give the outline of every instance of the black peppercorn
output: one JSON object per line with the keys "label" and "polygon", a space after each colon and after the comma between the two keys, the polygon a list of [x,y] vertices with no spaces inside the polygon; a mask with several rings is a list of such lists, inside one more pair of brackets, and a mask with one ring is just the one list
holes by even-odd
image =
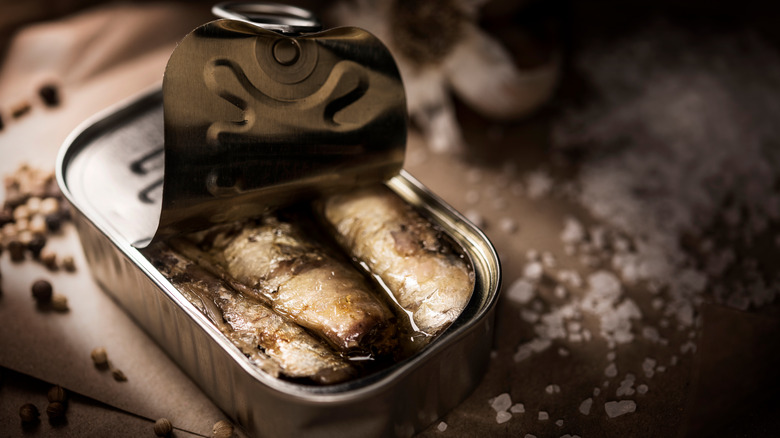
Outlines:
{"label": "black peppercorn", "polygon": [[52,284],[45,280],[38,280],[33,283],[31,290],[34,297],[38,302],[45,303],[50,301],[53,293]]}
{"label": "black peppercorn", "polygon": [[9,251],[10,257],[13,262],[22,262],[25,258],[24,253],[25,249],[25,245],[18,240],[14,239],[7,243],[7,248]]}
{"label": "black peppercorn", "polygon": [[45,220],[47,228],[51,232],[57,232],[61,229],[62,217],[61,213],[53,213],[45,216]]}
{"label": "black peppercorn", "polygon": [[31,253],[35,259],[39,259],[42,250],[46,244],[47,240],[45,236],[36,234],[32,237],[31,241],[27,244],[27,248]]}
{"label": "black peppercorn", "polygon": [[39,94],[46,106],[53,107],[60,105],[60,98],[58,89],[55,85],[51,84],[43,85],[39,90]]}

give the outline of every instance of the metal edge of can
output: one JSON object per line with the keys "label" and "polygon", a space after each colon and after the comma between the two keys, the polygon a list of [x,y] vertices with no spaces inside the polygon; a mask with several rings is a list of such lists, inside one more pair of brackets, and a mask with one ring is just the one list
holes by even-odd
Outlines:
{"label": "metal edge of can", "polygon": [[458,320],[433,343],[412,358],[375,375],[342,384],[325,387],[312,387],[279,380],[260,371],[199,311],[190,303],[128,242],[122,242],[107,226],[90,217],[69,190],[66,173],[69,161],[110,125],[118,123],[129,114],[142,112],[145,106],[160,101],[158,86],[137,97],[114,106],[85,121],[65,141],[58,154],[56,176],[62,192],[74,208],[76,226],[94,278],[167,353],[226,413],[251,432],[263,436],[293,435],[302,432],[315,436],[346,436],[344,432],[360,436],[408,436],[428,425],[462,401],[481,380],[489,358],[490,342],[484,343],[485,336],[492,340],[494,309],[501,281],[499,260],[492,245],[484,234],[405,171],[391,180],[387,185],[405,200],[424,210],[467,250],[474,266],[476,277],[475,294]]}

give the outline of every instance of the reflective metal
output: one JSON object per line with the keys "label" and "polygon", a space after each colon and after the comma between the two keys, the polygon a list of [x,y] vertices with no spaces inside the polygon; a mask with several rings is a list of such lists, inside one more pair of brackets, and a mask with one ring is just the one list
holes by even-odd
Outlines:
{"label": "reflective metal", "polygon": [[61,149],[57,165],[57,179],[61,189],[74,208],[74,218],[90,270],[100,285],[133,317],[225,413],[256,437],[364,437],[409,436],[426,427],[456,406],[478,385],[487,367],[494,327],[493,323],[501,276],[497,254],[485,235],[403,170],[386,184],[403,199],[419,209],[464,248],[475,270],[475,291],[460,317],[423,351],[379,373],[337,385],[318,387],[282,381],[260,371],[201,313],[156,270],[129,237],[137,234],[138,220],[154,210],[153,202],[161,193],[163,146],[162,96],[158,89],[91,121],[70,136]]}
{"label": "reflective metal", "polygon": [[402,168],[405,149],[407,120],[405,94],[399,73],[391,55],[382,43],[368,32],[355,28],[341,28],[294,37],[282,35],[242,21],[218,20],[197,28],[180,43],[169,60],[163,81],[165,146],[164,163],[165,170],[159,217],[155,214],[130,241],[140,247],[181,231],[202,228],[214,223],[255,216],[268,209],[302,198],[357,185],[388,180]]}
{"label": "reflective metal", "polygon": [[289,5],[265,2],[223,2],[212,7],[212,13],[216,16],[222,18],[243,21],[263,28],[288,34],[296,34],[311,33],[320,31],[322,26],[318,18],[311,12],[305,9]]}

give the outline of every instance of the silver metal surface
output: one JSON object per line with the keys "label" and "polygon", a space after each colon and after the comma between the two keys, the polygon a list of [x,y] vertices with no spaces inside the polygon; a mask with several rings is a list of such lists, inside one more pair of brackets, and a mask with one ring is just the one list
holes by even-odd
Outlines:
{"label": "silver metal surface", "polygon": [[402,166],[405,152],[407,117],[403,84],[391,55],[377,38],[358,28],[339,28],[316,34],[288,37],[241,21],[219,20],[198,27],[180,43],[170,58],[163,80],[165,168],[162,196],[158,203],[159,223],[148,223],[130,240],[139,247],[182,231],[202,228],[215,223],[256,216],[271,208],[303,198],[358,185],[385,181],[398,173]]}
{"label": "silver metal surface", "polygon": [[212,6],[212,13],[216,16],[222,18],[243,21],[262,28],[287,34],[296,34],[311,33],[320,31],[322,26],[318,18],[311,12],[305,9],[285,4],[265,2],[224,2]]}
{"label": "silver metal surface", "polygon": [[495,252],[487,237],[405,172],[389,180],[389,187],[441,226],[468,253],[475,271],[475,291],[467,307],[453,325],[421,352],[376,374],[337,385],[320,387],[291,383],[271,377],[258,369],[202,314],[159,273],[129,239],[138,220],[153,210],[152,201],[161,194],[160,185],[163,170],[162,95],[158,89],[95,119],[70,136],[61,149],[57,166],[57,181],[74,209],[75,221],[91,271],[103,288],[143,327],[219,407],[256,437],[306,436],[311,437],[344,437],[409,436],[425,427],[460,403],[480,382],[488,362],[493,330],[494,309],[500,284],[500,266]]}

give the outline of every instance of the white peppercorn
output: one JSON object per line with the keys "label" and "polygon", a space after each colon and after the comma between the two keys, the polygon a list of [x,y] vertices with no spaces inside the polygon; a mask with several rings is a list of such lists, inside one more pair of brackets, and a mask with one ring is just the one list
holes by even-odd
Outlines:
{"label": "white peppercorn", "polygon": [[19,413],[21,421],[24,423],[30,423],[38,421],[40,414],[38,409],[34,404],[26,403],[20,407]]}
{"label": "white peppercorn", "polygon": [[60,312],[65,312],[69,310],[67,297],[61,294],[54,293],[51,298],[51,306],[53,310]]}
{"label": "white peppercorn", "polygon": [[170,436],[173,430],[173,426],[169,420],[165,418],[159,418],[155,423],[153,427],[154,432],[156,436],[161,437],[165,437]]}
{"label": "white peppercorn", "polygon": [[98,347],[93,349],[91,353],[91,357],[95,366],[102,369],[108,367],[107,353],[104,347]]}
{"label": "white peppercorn", "polygon": [[214,424],[212,431],[212,438],[232,438],[234,431],[233,425],[229,422],[225,420],[221,420]]}
{"label": "white peppercorn", "polygon": [[59,385],[55,385],[49,389],[47,394],[47,398],[49,402],[58,402],[63,403],[66,397],[66,393],[63,388]]}

